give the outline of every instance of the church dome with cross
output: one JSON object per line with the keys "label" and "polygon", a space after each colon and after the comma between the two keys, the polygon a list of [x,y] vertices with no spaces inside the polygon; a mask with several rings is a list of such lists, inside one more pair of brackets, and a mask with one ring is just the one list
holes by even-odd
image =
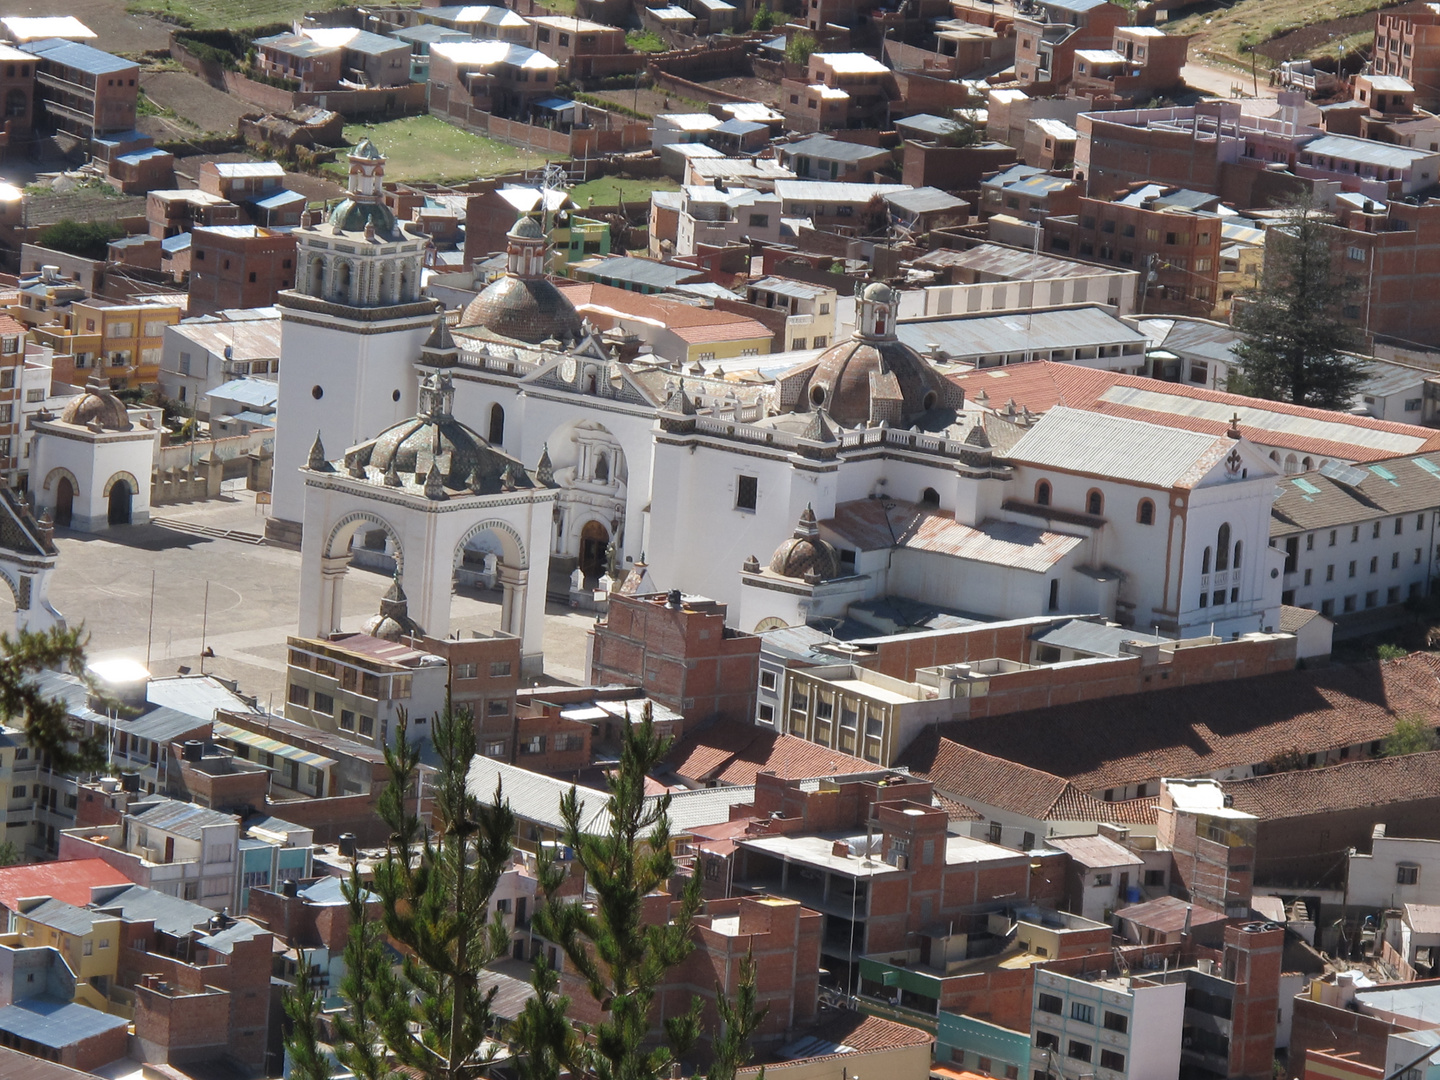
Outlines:
{"label": "church dome with cross", "polygon": [[912,348],[898,340],[894,327],[895,299],[891,289],[880,282],[867,287],[858,302],[856,330],[849,340],[836,343],[819,356],[796,408],[800,411],[824,410],[836,421],[848,428],[884,420],[893,426],[908,425],[933,408],[958,405],[959,391]]}
{"label": "church dome with cross", "polygon": [[507,273],[489,285],[464,309],[459,325],[463,328],[481,327],[501,337],[537,345],[549,339],[571,344],[583,337],[582,320],[571,303],[545,275],[544,261],[548,242],[541,224],[529,215],[523,215],[507,234]]}
{"label": "church dome with cross", "polygon": [[820,538],[817,519],[812,507],[807,505],[800,517],[793,535],[778,546],[769,563],[770,571],[781,576],[822,581],[840,576],[841,570],[839,553],[835,546]]}

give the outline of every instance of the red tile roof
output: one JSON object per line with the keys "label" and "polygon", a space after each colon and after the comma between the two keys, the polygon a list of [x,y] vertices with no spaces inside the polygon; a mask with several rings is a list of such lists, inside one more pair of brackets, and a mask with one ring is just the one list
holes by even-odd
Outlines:
{"label": "red tile roof", "polygon": [[[1417,713],[1440,723],[1440,654],[1419,653],[1397,660],[1341,665],[1113,697],[987,718],[943,723],[930,727],[904,750],[895,764],[925,775],[935,768],[943,738],[1069,781],[1084,793],[1166,777],[1194,777],[1264,763],[1285,752],[1318,753],[1383,739],[1393,730],[1397,715]],[[963,800],[966,792],[945,790]]]}
{"label": "red tile roof", "polygon": [[[1239,425],[1242,435],[1253,442],[1346,461],[1377,461],[1407,453],[1440,449],[1440,433],[1428,428],[1269,401],[1142,377],[1048,361],[1035,361],[993,369],[983,369],[952,376],[972,402],[984,391],[990,408],[1003,408],[1008,400],[1039,414],[1056,405],[1134,419],[1190,431],[1222,435],[1229,429],[1228,421],[1187,414],[1186,401],[1215,403],[1240,410],[1262,410],[1276,416],[1275,426]],[[1376,448],[1304,433],[1304,420],[1411,437],[1418,441],[1413,449],[1401,450]],[[1106,393],[1116,387],[1129,387],[1168,397],[1173,407],[1161,410],[1105,400]]]}
{"label": "red tile roof", "polygon": [[[844,1058],[853,1053],[876,1052],[935,1043],[935,1037],[924,1030],[880,1017],[841,1011],[813,1026],[793,1030],[788,1046],[799,1044],[811,1037],[821,1045],[834,1044],[848,1048],[840,1052],[790,1059],[795,1062],[810,1062]],[[762,1065],[758,1063],[737,1071],[739,1076],[753,1076]],[[777,1059],[773,1052],[760,1060],[775,1065],[791,1063]]]}
{"label": "red tile roof", "polygon": [[1291,818],[1440,797],[1440,751],[1395,757],[1354,761],[1327,767],[1283,772],[1224,784],[1226,794],[1232,798],[1234,807],[1264,819]]}
{"label": "red tile roof", "polygon": [[91,903],[91,887],[131,884],[130,879],[100,858],[39,863],[0,868],[0,906],[15,912],[21,898],[47,896],[79,908]]}
{"label": "red tile roof", "polygon": [[928,770],[922,774],[947,796],[1005,810],[1038,820],[1077,821],[1137,824],[1155,822],[1155,797],[1110,803],[1095,798],[1062,777],[982,752],[948,739],[942,739]]}
{"label": "red tile roof", "polygon": [[718,722],[685,737],[673,747],[666,761],[676,774],[692,782],[718,781],[730,785],[753,785],[759,772],[772,772],[786,780],[810,779],[841,774],[880,771],[880,766],[787,734],[776,733],[754,725],[737,722]]}

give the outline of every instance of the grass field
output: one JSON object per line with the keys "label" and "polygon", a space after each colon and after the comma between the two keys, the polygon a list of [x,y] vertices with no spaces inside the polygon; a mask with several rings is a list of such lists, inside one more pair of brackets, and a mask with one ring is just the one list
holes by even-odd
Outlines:
{"label": "grass field", "polygon": [[570,190],[569,195],[582,210],[592,198],[597,206],[615,206],[622,198],[627,202],[648,201],[649,193],[654,190],[674,191],[679,189],[679,184],[668,177],[645,180],[606,176],[578,185]]}
{"label": "grass field", "polygon": [[[387,156],[386,179],[401,181],[461,182],[545,165],[545,158],[541,155],[467,132],[432,116],[422,115],[379,123],[347,125],[344,130],[346,141],[352,145],[367,137]],[[326,173],[343,181],[349,169],[344,161],[322,167]]]}
{"label": "grass field", "polygon": [[238,29],[275,23],[292,23],[306,12],[340,6],[340,0],[133,0],[125,7],[129,13],[147,13],[175,19],[195,29]]}
{"label": "grass field", "polygon": [[[1209,62],[1227,63],[1247,70],[1251,63],[1250,47],[1263,44],[1284,31],[1373,11],[1387,4],[1381,0],[1288,0],[1284,4],[1272,0],[1240,0],[1232,6],[1193,14],[1163,25],[1167,33],[1192,35],[1189,48],[1192,57]],[[1334,54],[1336,44],[1355,45],[1368,36],[1362,33],[1325,43],[1318,51]],[[1269,60],[1260,55],[1259,66],[1269,67]]]}

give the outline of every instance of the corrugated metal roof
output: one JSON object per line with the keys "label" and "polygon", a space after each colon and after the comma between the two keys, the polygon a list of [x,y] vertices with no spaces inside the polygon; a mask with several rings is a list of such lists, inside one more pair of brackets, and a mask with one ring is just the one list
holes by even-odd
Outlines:
{"label": "corrugated metal roof", "polygon": [[887,204],[904,212],[917,214],[922,213],[967,208],[969,204],[964,200],[934,187],[920,187],[886,196],[885,200]]}
{"label": "corrugated metal roof", "polygon": [[25,897],[48,896],[78,907],[90,903],[92,887],[130,885],[129,879],[102,859],[91,858],[61,862],[50,862],[0,868],[0,905],[14,911],[19,899]]}
{"label": "corrugated metal roof", "polygon": [[918,351],[926,351],[931,343],[937,344],[950,360],[963,360],[1004,353],[1048,353],[1052,350],[1143,343],[1146,337],[1099,306],[1089,306],[1028,312],[903,321],[895,326],[900,340]]}
{"label": "corrugated metal roof", "polygon": [[81,936],[88,934],[98,920],[113,920],[113,916],[106,915],[51,898],[23,912],[16,912],[20,917],[66,934]]}
{"label": "corrugated metal roof", "polygon": [[1364,426],[1343,420],[1335,413],[1333,421],[1314,409],[1298,413],[1267,405],[1240,405],[1231,401],[1179,395],[1170,391],[1154,390],[1141,386],[1115,385],[1101,394],[1099,400],[1112,404],[1229,424],[1232,416],[1238,414],[1240,425],[1263,429],[1267,431],[1385,451],[1395,455],[1413,453],[1422,447],[1426,440],[1416,435]]}
{"label": "corrugated metal roof", "polygon": [[960,126],[955,120],[930,114],[917,114],[895,121],[896,128],[902,131],[911,130],[937,137],[948,135],[959,130]]}
{"label": "corrugated metal roof", "polygon": [[270,380],[247,378],[240,378],[223,383],[208,392],[209,398],[238,402],[254,407],[274,407],[278,399],[278,383]]}
{"label": "corrugated metal roof", "polygon": [[137,885],[130,885],[96,892],[94,905],[97,910],[116,913],[128,921],[153,921],[157,929],[173,936],[183,936],[197,927],[206,925],[215,912],[198,904]]}
{"label": "corrugated metal roof", "polygon": [[1047,840],[1048,846],[1067,852],[1074,861],[1088,869],[1143,865],[1143,860],[1132,852],[1109,838],[1097,835]]}
{"label": "corrugated metal roof", "polygon": [[835,291],[832,287],[822,286],[783,277],[768,276],[750,284],[751,288],[761,291],[803,300],[815,299]]}
{"label": "corrugated metal roof", "polygon": [[1208,466],[1222,459],[1235,444],[1224,436],[1178,430],[1144,422],[1056,406],[1047,412],[1005,455],[1011,460],[1041,466],[1081,469],[1087,473],[1167,488],[1190,486]]}
{"label": "corrugated metal roof", "polygon": [[989,518],[974,527],[954,521],[953,515],[927,506],[905,502],[866,499],[839,504],[834,517],[821,522],[821,528],[860,551],[882,550],[894,547],[951,555],[963,560],[1043,573],[1084,541],[1082,537]]}
{"label": "corrugated metal roof", "polygon": [[[882,197],[910,190],[908,185],[878,184],[776,179],[775,192],[783,202],[828,203],[863,203],[878,194]],[[787,206],[786,213],[791,212]]]}
{"label": "corrugated metal roof", "polygon": [[1144,639],[1144,635],[1134,630],[1087,619],[1073,619],[1047,629],[1032,637],[1032,641],[1101,657],[1120,656],[1122,642]]}
{"label": "corrugated metal roof", "polygon": [[1299,148],[1300,155],[1310,154],[1402,170],[1407,169],[1423,158],[1434,156],[1433,152],[1416,150],[1408,147],[1342,135],[1322,135],[1302,144]]}
{"label": "corrugated metal roof", "polygon": [[130,813],[134,821],[147,827],[154,828],[194,840],[204,839],[204,829],[219,826],[238,826],[238,820],[235,815],[212,810],[197,804],[164,799],[148,804],[142,804]]}
{"label": "corrugated metal roof", "polygon": [[248,919],[239,919],[232,925],[214,934],[203,936],[198,939],[198,943],[211,950],[226,955],[232,954],[235,943],[251,940],[262,934],[269,934],[269,931]]}
{"label": "corrugated metal roof", "polygon": [[1001,280],[1018,281],[1072,277],[1088,277],[1104,271],[1094,265],[1011,247],[986,243],[964,250],[943,248],[932,251],[914,261],[912,265],[922,268],[946,268],[955,267],[972,270]]}
{"label": "corrugated metal roof", "polygon": [[63,1065],[36,1057],[5,1047],[0,1047],[0,1075],[7,1080],[95,1080],[96,1074],[78,1071]]}
{"label": "corrugated metal roof", "polygon": [[778,148],[782,156],[787,162],[797,156],[806,156],[828,161],[856,163],[890,155],[890,151],[881,147],[845,141],[823,134],[815,134],[793,143],[781,144]]}
{"label": "corrugated metal roof", "polygon": [[125,1029],[128,1023],[123,1017],[111,1015],[86,1006],[44,996],[31,998],[0,1009],[0,1030],[51,1049],[60,1050],[116,1028]]}
{"label": "corrugated metal roof", "polygon": [[95,75],[104,75],[129,70],[139,70],[136,63],[83,44],[54,39],[47,39],[42,41],[31,42],[23,46],[24,50],[40,56],[43,60]]}

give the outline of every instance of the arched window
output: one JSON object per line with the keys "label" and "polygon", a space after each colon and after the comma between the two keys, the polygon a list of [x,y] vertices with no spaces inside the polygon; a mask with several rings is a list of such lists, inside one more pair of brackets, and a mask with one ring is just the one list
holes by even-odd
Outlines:
{"label": "arched window", "polygon": [[1303,470],[1307,472],[1312,471],[1314,467],[1313,463],[1313,459],[1308,456],[1302,459]]}
{"label": "arched window", "polygon": [[1096,516],[1100,516],[1103,512],[1103,494],[1098,490],[1093,489],[1087,494],[1086,505],[1087,513]]}
{"label": "arched window", "polygon": [[1231,530],[1228,523],[1224,523],[1219,527],[1216,544],[1216,560],[1215,567],[1216,571],[1224,571],[1229,569],[1230,553],[1230,540]]}
{"label": "arched window", "polygon": [[1051,502],[1051,486],[1048,481],[1042,480],[1037,483],[1035,490],[1035,503],[1041,506],[1049,506]]}
{"label": "arched window", "polygon": [[1286,456],[1284,463],[1284,470],[1287,475],[1292,475],[1300,471],[1300,464],[1296,455],[1292,453]]}
{"label": "arched window", "polygon": [[1232,568],[1238,571],[1241,567],[1242,547],[1242,542],[1237,541],[1234,546],[1234,551],[1232,563]]}
{"label": "arched window", "polygon": [[609,467],[609,460],[606,454],[602,453],[597,455],[595,466],[594,475],[596,480],[603,483],[608,482],[610,470]]}
{"label": "arched window", "polygon": [[325,282],[325,261],[323,257],[318,255],[311,259],[310,270],[310,295],[323,297]]}
{"label": "arched window", "polygon": [[938,492],[934,488],[926,487],[921,494],[921,503],[925,505],[938,506],[940,501]]}
{"label": "arched window", "polygon": [[505,413],[503,407],[498,403],[494,403],[490,411],[489,428],[489,436],[488,440],[492,446],[499,446],[503,444],[505,429]]}
{"label": "arched window", "polygon": [[1142,499],[1138,505],[1137,512],[1137,522],[1143,525],[1153,525],[1155,507],[1153,501],[1148,499]]}
{"label": "arched window", "polygon": [[351,268],[349,262],[341,261],[336,267],[334,275],[334,298],[340,302],[348,302],[351,298]]}
{"label": "arched window", "polygon": [[1208,547],[1204,549],[1202,560],[1202,575],[1207,575],[1211,573],[1212,550]]}

